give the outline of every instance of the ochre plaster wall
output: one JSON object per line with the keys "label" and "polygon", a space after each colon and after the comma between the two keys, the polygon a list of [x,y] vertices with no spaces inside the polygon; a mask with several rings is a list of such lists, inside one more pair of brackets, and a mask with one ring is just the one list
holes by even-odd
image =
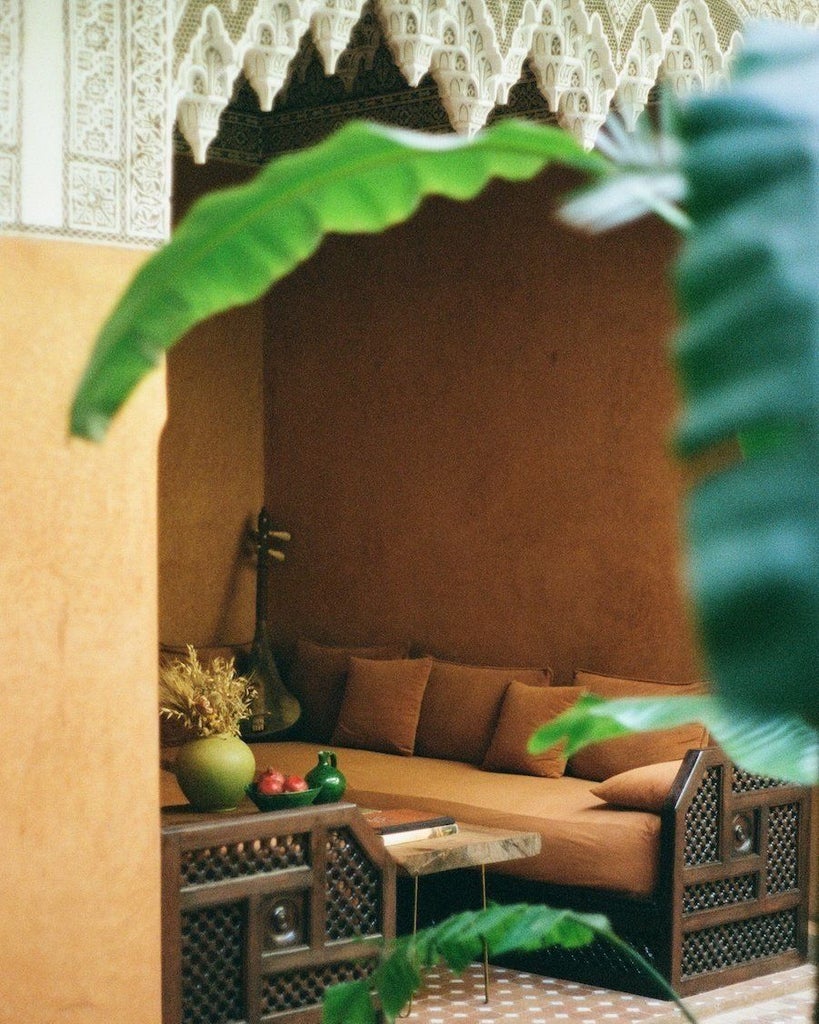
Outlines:
{"label": "ochre plaster wall", "polygon": [[0,930],[0,1020],[6,1024],[53,1021],[77,1024],[153,1024],[160,1019],[160,923],[156,682],[156,448],[165,406],[161,373],[143,386],[102,446],[67,439],[68,405],[97,326],[145,253],[70,243],[0,238],[0,357],[3,367],[0,460],[2,479],[0,570],[0,635],[3,659],[0,778],[0,819],[3,837]]}
{"label": "ochre plaster wall", "polygon": [[666,278],[674,244],[671,233],[650,221],[603,237],[585,238],[560,227],[550,216],[550,203],[569,183],[565,176],[549,175],[527,185],[494,184],[476,203],[427,202],[416,219],[381,236],[331,239],[304,267],[275,287],[270,298],[266,377],[266,494],[273,516],[294,533],[287,562],[272,573],[272,628],[285,646],[300,634],[330,641],[408,640],[439,655],[487,664],[549,663],[564,682],[576,667],[676,680],[699,674],[678,584],[677,518],[682,478],[666,452],[675,397],[665,351],[673,320]]}
{"label": "ochre plaster wall", "polygon": [[[168,421],[160,446],[160,502],[159,525],[160,580],[160,639],[168,645],[240,643],[253,637],[256,575],[244,543],[248,521],[255,518],[264,499],[262,340],[264,335],[263,304],[257,303],[214,318],[194,329],[168,356]],[[216,162],[199,167],[181,157],[175,166],[175,215],[183,214],[195,195],[239,181],[248,171]]]}

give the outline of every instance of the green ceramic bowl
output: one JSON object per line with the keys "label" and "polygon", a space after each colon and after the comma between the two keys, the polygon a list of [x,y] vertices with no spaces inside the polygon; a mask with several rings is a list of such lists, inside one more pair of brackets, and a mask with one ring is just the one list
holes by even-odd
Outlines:
{"label": "green ceramic bowl", "polygon": [[268,795],[259,793],[255,782],[245,786],[245,792],[261,811],[270,811],[287,809],[305,806],[312,804],[320,792],[321,787],[312,788],[308,790]]}

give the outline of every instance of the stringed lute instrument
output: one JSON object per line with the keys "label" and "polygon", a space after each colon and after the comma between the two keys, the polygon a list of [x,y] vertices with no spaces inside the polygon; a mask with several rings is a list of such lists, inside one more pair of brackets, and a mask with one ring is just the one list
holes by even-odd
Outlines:
{"label": "stringed lute instrument", "polygon": [[253,642],[244,671],[255,694],[251,704],[251,715],[240,723],[241,736],[246,742],[270,740],[280,735],[296,723],[302,713],[299,701],[286,687],[281,678],[274,659],[267,620],[268,570],[270,559],[284,560],[284,554],[274,547],[274,542],[290,541],[290,533],[272,530],[269,514],[263,507],[259,513],[257,528],[251,535],[257,554],[255,626]]}

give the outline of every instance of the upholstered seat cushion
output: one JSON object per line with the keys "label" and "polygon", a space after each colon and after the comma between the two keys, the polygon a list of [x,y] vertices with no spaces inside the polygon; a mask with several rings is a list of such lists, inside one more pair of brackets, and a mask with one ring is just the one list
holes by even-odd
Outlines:
{"label": "upholstered seat cushion", "polygon": [[[488,772],[473,764],[416,757],[409,762],[405,756],[336,747],[339,766],[348,780],[347,799],[365,806],[394,807],[416,806],[437,813],[448,813],[465,822],[537,832],[543,837],[540,855],[499,865],[497,871],[542,882],[602,889],[643,896],[651,895],[657,884],[660,818],[654,813],[612,808],[590,792],[594,782],[566,776],[556,779]],[[316,763],[319,747],[312,743],[252,744],[259,769],[271,764],[288,773],[304,774]],[[178,804],[184,801],[172,775],[164,772],[163,804]]]}

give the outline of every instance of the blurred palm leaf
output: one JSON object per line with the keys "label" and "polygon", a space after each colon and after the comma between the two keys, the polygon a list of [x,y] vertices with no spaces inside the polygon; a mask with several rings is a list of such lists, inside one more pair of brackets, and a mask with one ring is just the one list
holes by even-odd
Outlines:
{"label": "blurred palm leaf", "polygon": [[739,439],[746,456],[728,470],[704,480],[692,491],[687,510],[687,549],[691,590],[710,675],[721,699],[740,714],[796,715],[819,727],[816,687],[819,676],[819,103],[819,36],[789,25],[762,23],[749,27],[731,88],[693,98],[683,106],[678,119],[692,228],[677,267],[677,288],[684,324],[675,342],[674,357],[685,402],[676,441],[683,456],[697,456],[726,440]]}
{"label": "blurred palm leaf", "polygon": [[608,701],[594,695],[585,695],[570,709],[539,728],[530,740],[529,751],[538,754],[559,742],[565,743],[564,753],[567,757],[589,744],[619,737],[635,731],[651,731],[696,722],[702,723],[734,761],[752,773],[776,777],[807,785],[819,783],[819,749],[816,732],[798,715],[770,714],[743,707],[741,712],[710,695],[657,698],[626,698]]}

